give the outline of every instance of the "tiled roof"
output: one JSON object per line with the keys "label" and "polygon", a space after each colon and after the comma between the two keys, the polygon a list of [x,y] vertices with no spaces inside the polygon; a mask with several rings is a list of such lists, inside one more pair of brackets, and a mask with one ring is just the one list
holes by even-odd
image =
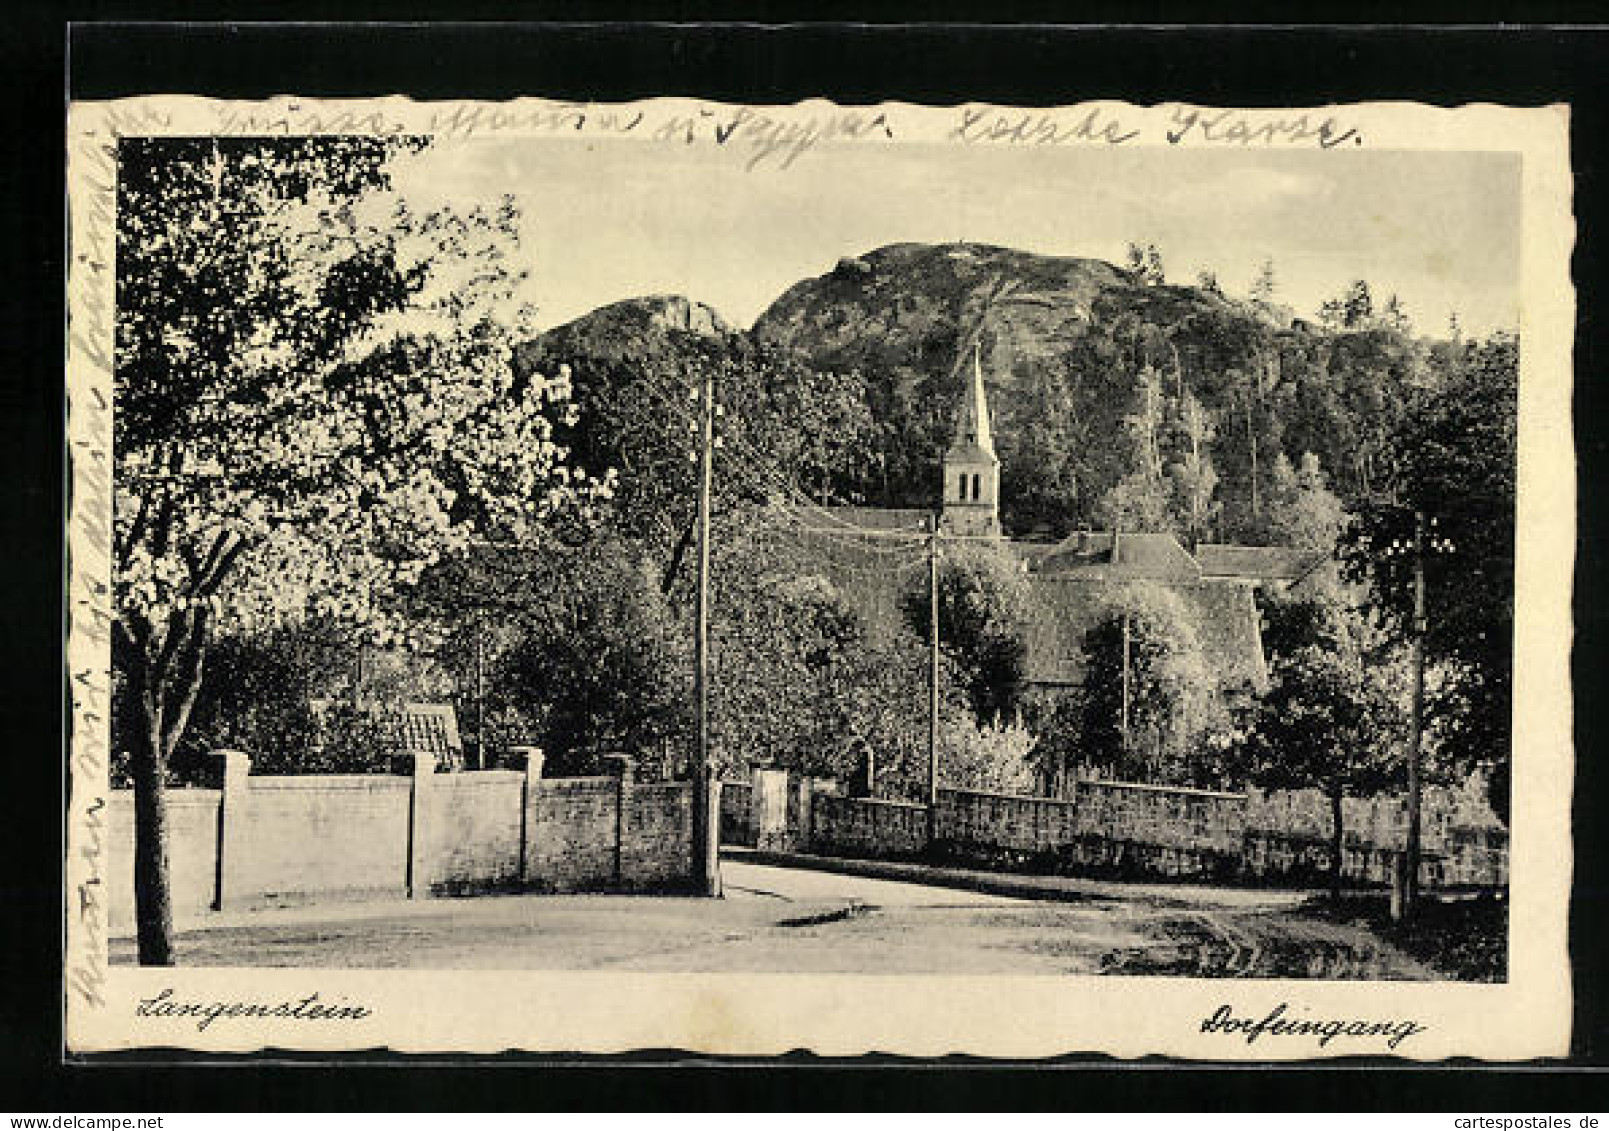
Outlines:
{"label": "tiled roof", "polygon": [[[1030,683],[1075,685],[1082,681],[1082,639],[1102,615],[1113,579],[1089,576],[1066,575],[1050,577],[1035,575],[1031,584],[1045,616],[1030,627],[1027,669]],[[1160,583],[1163,587],[1181,599],[1191,615],[1198,641],[1210,664],[1226,685],[1261,687],[1266,678],[1258,617],[1252,594],[1246,587],[1216,582]]]}
{"label": "tiled roof", "polygon": [[1094,580],[1149,580],[1188,583],[1201,580],[1202,570],[1171,534],[1145,533],[1078,532],[1068,537],[1048,552],[1037,555],[1032,566],[1035,572],[1043,576],[1076,577]]}
{"label": "tiled roof", "polygon": [[[1030,683],[1076,685],[1082,678],[1082,642],[1116,583],[1149,580],[1179,595],[1195,618],[1198,638],[1213,667],[1231,684],[1260,686],[1266,675],[1255,602],[1248,586],[1204,579],[1192,559],[1170,534],[1122,534],[1118,563],[1110,562],[1111,534],[1087,534],[1056,543],[1010,542],[1006,543],[1024,562],[1042,614],[1029,626],[1027,666]],[[920,543],[910,543],[906,553],[894,552],[901,543],[885,535],[902,530],[919,533],[929,512],[836,506],[824,514],[804,510],[774,514],[764,529],[778,563],[815,571],[835,584],[877,633],[900,631],[904,594],[925,583]],[[858,536],[853,526],[869,532]]]}
{"label": "tiled roof", "polygon": [[897,633],[903,620],[902,603],[906,591],[925,580],[925,549],[920,539],[931,512],[919,509],[835,507],[825,509],[779,509],[757,512],[747,526],[747,535],[766,547],[766,557],[778,569],[819,576],[830,582],[865,619],[871,632],[881,635]]}
{"label": "tiled roof", "polygon": [[1195,556],[1204,577],[1275,581],[1293,581],[1305,575],[1327,558],[1322,552],[1284,547],[1270,547],[1204,543],[1197,546]]}

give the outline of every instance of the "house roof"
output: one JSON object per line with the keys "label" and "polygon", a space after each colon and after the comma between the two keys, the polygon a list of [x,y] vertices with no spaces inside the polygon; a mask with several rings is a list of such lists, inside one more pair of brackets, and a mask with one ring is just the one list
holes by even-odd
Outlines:
{"label": "house roof", "polygon": [[[1083,638],[1101,615],[1115,584],[1137,581],[1153,582],[1178,595],[1191,615],[1203,650],[1228,684],[1260,686],[1266,677],[1257,612],[1250,587],[1218,580],[1203,580],[1195,563],[1170,534],[1123,534],[1119,539],[1119,562],[1111,562],[1111,534],[1091,534],[1057,543],[1005,542],[1024,562],[1040,613],[1028,627],[1027,678],[1031,684],[1075,685],[1081,681]],[[824,575],[859,610],[873,633],[893,633],[903,629],[902,598],[913,587],[925,584],[922,543],[897,538],[902,531],[919,535],[929,514],[925,510],[837,507],[823,513],[803,509],[770,511],[764,535],[776,549],[774,560]]]}
{"label": "house roof", "polygon": [[1146,580],[1192,583],[1201,580],[1203,571],[1170,533],[1122,533],[1081,531],[1070,536],[1047,551],[1036,553],[1031,568],[1042,576],[1075,577],[1091,580]]}
{"label": "house roof", "polygon": [[[1031,624],[1028,635],[1027,678],[1032,684],[1072,686],[1083,681],[1083,638],[1103,615],[1115,578],[1067,575],[1048,577],[1039,574],[1031,580],[1039,606],[1046,614]],[[1266,666],[1260,638],[1260,623],[1252,592],[1245,586],[1210,581],[1189,583],[1157,582],[1182,601],[1207,660],[1226,686],[1261,687],[1266,681]]]}
{"label": "house roof", "polygon": [[1285,547],[1250,546],[1202,543],[1196,547],[1195,555],[1203,577],[1263,581],[1294,581],[1308,574],[1328,557],[1323,552]]}

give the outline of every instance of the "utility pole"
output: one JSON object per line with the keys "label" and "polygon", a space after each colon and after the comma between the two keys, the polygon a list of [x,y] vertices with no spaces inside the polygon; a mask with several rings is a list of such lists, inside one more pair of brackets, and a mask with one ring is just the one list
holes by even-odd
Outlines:
{"label": "utility pole", "polygon": [[695,685],[697,720],[697,741],[693,779],[693,823],[696,885],[700,894],[713,897],[721,894],[718,854],[718,817],[711,799],[714,787],[709,748],[708,637],[711,496],[715,406],[713,372],[706,368],[701,382],[699,424],[698,562],[696,594]]}
{"label": "utility pole", "polygon": [[1130,671],[1131,659],[1131,638],[1130,615],[1126,610],[1122,616],[1122,694],[1121,739],[1122,751],[1125,756],[1130,752],[1131,679]]}
{"label": "utility pole", "polygon": [[1418,897],[1421,850],[1421,772],[1420,763],[1423,722],[1424,681],[1424,639],[1426,632],[1426,597],[1424,565],[1425,516],[1423,510],[1416,510],[1414,517],[1414,564],[1412,642],[1412,689],[1410,723],[1410,740],[1407,763],[1407,820],[1403,888],[1403,908],[1405,914],[1410,913]]}
{"label": "utility pole", "polygon": [[1245,399],[1246,420],[1248,436],[1250,457],[1251,484],[1250,499],[1253,519],[1260,517],[1258,490],[1257,444],[1252,414],[1253,407],[1251,394],[1248,389]]}
{"label": "utility pole", "polygon": [[935,515],[930,518],[929,559],[930,635],[929,756],[927,802],[927,843],[931,847],[937,839],[937,828],[939,741],[940,675],[938,569],[939,517]]}
{"label": "utility pole", "polygon": [[476,769],[486,769],[487,751],[485,717],[484,638],[486,628],[483,612],[478,611],[475,623],[475,697],[476,723]]}

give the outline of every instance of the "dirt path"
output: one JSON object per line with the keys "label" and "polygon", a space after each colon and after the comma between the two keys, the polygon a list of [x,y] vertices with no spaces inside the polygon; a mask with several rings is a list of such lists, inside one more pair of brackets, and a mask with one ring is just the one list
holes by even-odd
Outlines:
{"label": "dirt path", "polygon": [[1337,980],[1428,980],[1438,977],[1433,970],[1358,926],[1330,922],[1294,913],[1201,911],[1156,916],[1151,923],[1144,946],[1115,949],[1104,956],[1103,973],[1255,978],[1307,978]]}
{"label": "dirt path", "polygon": [[[1320,920],[1278,901],[1215,898],[1211,888],[1191,906],[1175,893],[1127,898],[1120,887],[1070,900],[1029,899],[881,878],[728,861],[725,899],[607,896],[505,896],[240,913],[179,935],[177,956],[182,965],[612,970],[698,972],[945,973],[1360,979],[1426,979],[1434,974],[1357,925]],[[133,961],[132,939],[113,940],[113,962]]]}

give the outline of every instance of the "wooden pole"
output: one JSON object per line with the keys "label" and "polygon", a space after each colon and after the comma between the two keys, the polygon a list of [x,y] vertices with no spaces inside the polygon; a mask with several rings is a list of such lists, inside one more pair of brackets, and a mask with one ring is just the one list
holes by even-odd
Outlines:
{"label": "wooden pole", "polygon": [[700,894],[714,897],[721,893],[717,838],[709,834],[717,817],[711,810],[709,724],[708,625],[710,554],[710,531],[714,406],[713,372],[706,370],[702,380],[700,396],[700,424],[698,512],[697,532],[698,536],[695,647],[695,689],[697,720],[697,744],[693,777],[693,818],[694,850],[696,857],[695,884]]}
{"label": "wooden pole", "polygon": [[485,717],[484,638],[486,627],[483,615],[477,615],[475,626],[475,699],[476,723],[476,769],[483,770],[487,767],[487,751]]}
{"label": "wooden pole", "polygon": [[1131,687],[1130,664],[1131,642],[1130,615],[1125,611],[1122,617],[1122,681],[1121,748],[1125,756],[1130,752]]}
{"label": "wooden pole", "polygon": [[1250,392],[1248,389],[1245,402],[1250,458],[1251,488],[1251,511],[1254,519],[1260,517],[1258,490],[1257,445],[1252,413],[1253,404]]}
{"label": "wooden pole", "polygon": [[1418,896],[1419,869],[1421,854],[1421,771],[1420,764],[1423,722],[1424,682],[1424,639],[1426,631],[1426,597],[1424,567],[1424,537],[1425,517],[1422,510],[1416,510],[1414,518],[1414,572],[1412,642],[1412,692],[1410,718],[1410,740],[1407,763],[1407,822],[1402,905],[1404,914],[1410,914]]}
{"label": "wooden pole", "polygon": [[931,848],[937,838],[937,819],[939,763],[940,655],[939,640],[938,549],[939,527],[938,516],[930,518],[929,558],[930,636],[929,755],[927,801],[927,842]]}

